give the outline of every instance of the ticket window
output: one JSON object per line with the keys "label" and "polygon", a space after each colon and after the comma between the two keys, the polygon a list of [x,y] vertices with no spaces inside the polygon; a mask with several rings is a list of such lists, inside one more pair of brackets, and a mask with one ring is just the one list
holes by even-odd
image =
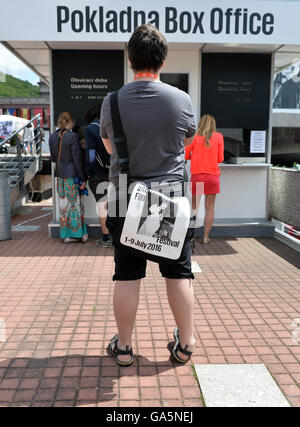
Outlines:
{"label": "ticket window", "polygon": [[225,146],[224,159],[225,163],[243,164],[248,163],[265,163],[267,156],[267,140],[269,124],[270,98],[271,54],[221,53],[203,53],[202,57],[201,114],[212,114],[216,118],[217,130],[223,134]]}

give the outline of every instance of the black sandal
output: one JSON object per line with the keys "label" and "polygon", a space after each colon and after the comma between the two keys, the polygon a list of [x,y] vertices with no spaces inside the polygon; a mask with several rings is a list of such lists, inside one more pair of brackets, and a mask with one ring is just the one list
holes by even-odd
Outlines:
{"label": "black sandal", "polygon": [[[126,350],[123,350],[119,349],[117,344],[119,340],[119,336],[117,333],[109,342],[107,349],[109,353],[114,359],[117,364],[122,367],[129,366],[133,363],[134,360],[132,347],[128,346],[126,346]],[[131,357],[129,361],[122,361],[117,357],[121,355],[128,355]]]}
{"label": "black sandal", "polygon": [[[172,353],[173,358],[176,362],[180,364],[184,364],[188,362],[189,361],[191,357],[193,352],[192,352],[186,349],[190,346],[186,345],[184,349],[182,348],[179,336],[179,331],[177,325],[174,330],[173,335],[175,341],[175,345],[173,349],[171,355]],[[178,351],[179,352],[187,356],[189,357],[187,359],[183,359],[178,355]]]}

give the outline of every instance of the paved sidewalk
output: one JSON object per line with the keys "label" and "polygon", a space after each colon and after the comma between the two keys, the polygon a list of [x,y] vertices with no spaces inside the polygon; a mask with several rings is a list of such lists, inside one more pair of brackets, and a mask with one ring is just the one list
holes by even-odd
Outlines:
{"label": "paved sidewalk", "polygon": [[[6,342],[0,344],[0,406],[176,406],[181,407],[204,406],[192,364],[244,364],[260,363],[265,364],[291,405],[300,407],[300,339],[294,319],[300,319],[300,255],[274,239],[241,238],[237,239],[213,239],[210,245],[204,247],[198,240],[193,260],[198,262],[204,273],[197,273],[194,282],[196,301],[196,329],[197,347],[190,363],[185,366],[172,366],[166,344],[171,341],[174,322],[168,305],[164,283],[155,264],[149,263],[147,277],[142,283],[140,303],[134,335],[134,352],[139,355],[131,368],[118,368],[105,352],[107,342],[116,331],[112,307],[113,284],[111,280],[113,269],[113,254],[112,250],[95,247],[95,238],[84,244],[63,245],[60,240],[49,238],[47,226],[50,216],[26,225],[40,225],[39,230],[32,232],[13,232],[13,240],[0,243],[0,317],[6,324]],[[13,218],[14,224],[48,213],[39,207],[28,206],[22,214]]]}

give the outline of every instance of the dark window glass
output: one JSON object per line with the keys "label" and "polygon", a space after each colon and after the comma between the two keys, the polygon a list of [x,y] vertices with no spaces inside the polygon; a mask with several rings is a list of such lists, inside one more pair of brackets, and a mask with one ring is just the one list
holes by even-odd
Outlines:
{"label": "dark window glass", "polygon": [[[233,128],[220,128],[216,130],[224,135],[224,162],[233,163],[245,163],[253,161],[258,158],[262,160],[266,157],[266,153],[251,153],[250,151],[251,129]],[[266,135],[265,150],[267,149],[267,137]],[[257,130],[266,130],[264,129],[254,129]]]}
{"label": "dark window glass", "polygon": [[291,127],[284,128],[274,127],[272,130],[272,163],[275,165],[286,166],[288,167],[293,166],[294,161],[300,163],[300,128],[289,128]]}
{"label": "dark window glass", "polygon": [[56,124],[59,114],[63,111],[70,111],[75,118],[77,126],[84,125],[86,111],[90,105],[101,102],[108,93],[118,89],[124,85],[124,52],[116,50],[52,50],[53,66],[54,104],[54,121]]}
{"label": "dark window glass", "polygon": [[271,55],[267,54],[217,53],[203,53],[202,58],[201,114],[210,114],[214,116],[217,122],[217,126],[224,128],[249,128],[254,130],[267,129],[269,125],[271,61]]}
{"label": "dark window glass", "polygon": [[177,88],[187,93],[189,93],[189,75],[185,73],[161,73],[160,75],[160,79],[161,81]]}

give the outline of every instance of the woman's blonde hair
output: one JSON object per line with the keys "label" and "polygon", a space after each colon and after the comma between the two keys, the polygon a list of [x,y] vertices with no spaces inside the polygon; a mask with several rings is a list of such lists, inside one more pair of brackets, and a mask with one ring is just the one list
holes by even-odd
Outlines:
{"label": "woman's blonde hair", "polygon": [[210,140],[214,132],[216,132],[216,122],[213,116],[206,114],[201,117],[198,128],[197,133],[199,135],[204,137],[204,142],[206,147],[210,147]]}
{"label": "woman's blonde hair", "polygon": [[58,127],[62,130],[66,129],[67,125],[69,125],[71,121],[72,123],[73,121],[73,125],[75,125],[75,120],[71,113],[67,112],[64,112],[60,114],[58,118]]}

